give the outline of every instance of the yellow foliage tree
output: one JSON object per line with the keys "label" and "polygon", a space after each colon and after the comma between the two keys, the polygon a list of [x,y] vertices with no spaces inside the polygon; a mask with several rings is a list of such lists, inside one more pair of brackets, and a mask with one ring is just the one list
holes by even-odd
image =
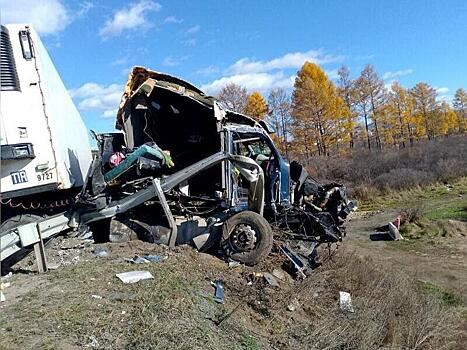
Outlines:
{"label": "yellow foliage tree", "polygon": [[246,105],[244,113],[258,120],[264,119],[268,112],[268,107],[266,102],[264,98],[260,92],[254,91],[248,96]]}
{"label": "yellow foliage tree", "polygon": [[446,101],[443,101],[440,107],[439,125],[437,130],[440,135],[447,135],[455,133],[459,128],[459,121],[458,117],[456,113]]}
{"label": "yellow foliage tree", "polygon": [[421,82],[411,89],[410,90],[410,94],[412,95],[414,104],[414,121],[416,125],[416,132],[417,136],[421,137],[425,136],[429,139],[433,139],[438,133],[439,126],[438,124],[439,108],[437,98],[437,93],[435,89],[426,83]]}
{"label": "yellow foliage tree", "polygon": [[298,74],[295,81],[293,95],[292,113],[293,121],[293,132],[295,148],[304,152],[303,154],[307,157],[316,152],[320,155],[329,155],[332,150],[339,151],[344,143],[348,143],[350,139],[350,131],[354,126],[352,121],[349,117],[350,112],[344,101],[339,95],[334,84],[330,81],[325,73],[318,65],[309,62],[305,62]]}
{"label": "yellow foliage tree", "polygon": [[458,124],[459,130],[457,130],[461,133],[465,131],[467,131],[467,92],[465,89],[459,88],[461,89],[456,90],[454,98],[453,105],[455,111],[458,119]]}
{"label": "yellow foliage tree", "polygon": [[388,106],[389,112],[392,116],[391,120],[393,132],[395,136],[394,142],[400,146],[405,147],[408,141],[412,146],[414,142],[414,133],[415,123],[412,115],[413,111],[413,99],[406,89],[403,88],[398,82],[394,82],[391,87],[391,91]]}

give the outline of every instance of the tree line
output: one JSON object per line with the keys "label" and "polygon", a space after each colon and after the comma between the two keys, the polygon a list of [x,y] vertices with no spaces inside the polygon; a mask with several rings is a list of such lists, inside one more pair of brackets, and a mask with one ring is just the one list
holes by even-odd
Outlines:
{"label": "tree line", "polygon": [[266,98],[258,90],[248,94],[246,88],[233,83],[229,84],[222,88],[217,97],[226,108],[249,115],[257,119],[265,119],[275,127],[276,131],[273,137],[284,154],[300,154],[307,158],[316,155],[332,155],[349,153],[356,149],[381,150],[388,148],[403,148],[412,146],[423,138],[430,140],[455,134],[461,134],[467,132],[467,92],[463,87],[457,90],[451,104],[439,98],[436,89],[425,82],[421,82],[410,88],[405,88],[395,81],[388,89],[372,65],[366,65],[358,77],[352,79],[349,69],[343,65],[338,71],[338,77],[334,83],[316,63],[305,62],[297,74],[292,93],[280,88],[272,89]]}

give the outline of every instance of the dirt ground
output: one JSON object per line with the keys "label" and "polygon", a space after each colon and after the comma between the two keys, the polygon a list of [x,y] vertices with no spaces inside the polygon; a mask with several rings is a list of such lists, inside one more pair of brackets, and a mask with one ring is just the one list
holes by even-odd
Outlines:
{"label": "dirt ground", "polygon": [[[403,348],[415,348],[416,341],[408,335],[403,342],[386,328],[407,328],[407,324],[389,326],[393,321],[381,320],[381,326],[369,327],[392,299],[401,305],[409,299],[407,320],[428,304],[413,299],[400,283],[425,283],[454,305],[452,314],[459,316],[453,328],[465,332],[450,343],[441,335],[436,345],[416,347],[435,349],[441,343],[452,349],[461,349],[466,334],[467,276],[467,237],[460,234],[448,238],[438,237],[428,240],[389,241],[375,234],[375,227],[393,220],[400,211],[395,208],[353,213],[347,225],[348,235],[330,257],[324,248],[320,253],[323,264],[303,281],[293,280],[281,267],[285,259],[276,249],[266,261],[255,267],[240,266],[232,267],[218,257],[197,252],[191,247],[168,248],[138,241],[123,243],[94,244],[83,239],[56,237],[47,246],[48,261],[54,269],[45,274],[36,273],[34,259],[30,256],[15,266],[13,274],[2,279],[5,301],[0,304],[0,349],[80,349],[85,348],[108,349],[311,349],[355,349],[374,348],[372,344],[389,344],[398,349],[394,344],[409,344]],[[125,285],[114,274],[133,270],[145,270],[151,272],[153,279]],[[338,296],[341,289],[351,292],[356,312],[351,314],[339,310]],[[219,304],[213,301],[214,289],[210,282],[221,279],[225,284],[225,304]],[[133,265],[124,259],[146,254],[160,255],[163,261]],[[443,317],[419,317],[437,322],[423,327],[438,327],[441,333],[448,313],[442,311]],[[275,271],[278,286],[271,286],[261,274]],[[407,276],[399,280],[386,278],[386,273]],[[102,248],[108,253],[103,257],[96,255]],[[349,325],[358,331],[351,335]],[[375,296],[375,291],[381,291],[381,295]]]}
{"label": "dirt ground", "polygon": [[[347,224],[349,234],[345,243],[348,249],[354,249],[357,253],[370,257],[389,270],[399,270],[409,274],[417,279],[438,285],[448,290],[453,290],[467,302],[467,235],[459,235],[447,238],[439,238],[428,241],[415,241],[411,240],[397,241],[386,240],[387,235],[375,233],[374,228],[394,220],[400,212],[393,209],[387,211],[365,212],[356,212]],[[460,223],[463,227],[463,232],[467,233],[467,223]]]}

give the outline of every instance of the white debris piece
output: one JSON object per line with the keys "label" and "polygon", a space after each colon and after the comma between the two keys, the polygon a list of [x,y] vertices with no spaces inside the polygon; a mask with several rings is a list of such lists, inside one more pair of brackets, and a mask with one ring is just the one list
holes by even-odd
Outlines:
{"label": "white debris piece", "polygon": [[299,302],[295,297],[294,300],[293,298],[291,302],[287,307],[287,309],[290,311],[295,311],[299,306],[300,308],[300,304]]}
{"label": "white debris piece", "polygon": [[148,271],[129,271],[131,272],[127,272],[116,274],[116,275],[123,283],[128,284],[139,282],[139,281],[148,279],[152,279],[154,278],[150,272]]}
{"label": "white debris piece", "polygon": [[0,291],[0,302],[2,302],[6,301],[6,297],[4,296],[3,292]]}
{"label": "white debris piece", "polygon": [[351,300],[351,296],[350,293],[341,291],[339,291],[339,299],[340,309],[344,311],[352,312],[353,314],[354,310]]}
{"label": "white debris piece", "polygon": [[271,274],[266,272],[266,273],[263,274],[264,279],[266,280],[268,284],[274,287],[278,287],[280,286],[278,282],[275,277]]}
{"label": "white debris piece", "polygon": [[393,240],[398,241],[403,239],[402,235],[400,233],[398,228],[391,222],[388,224],[389,228],[389,234]]}

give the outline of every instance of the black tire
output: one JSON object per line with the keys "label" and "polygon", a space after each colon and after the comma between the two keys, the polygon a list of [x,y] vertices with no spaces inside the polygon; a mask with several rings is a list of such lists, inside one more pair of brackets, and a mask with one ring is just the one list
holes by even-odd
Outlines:
{"label": "black tire", "polygon": [[[221,242],[221,246],[226,256],[232,259],[243,263],[250,266],[255,265],[268,256],[271,251],[273,244],[273,236],[271,227],[265,218],[255,212],[249,211],[243,211],[232,216],[224,222]],[[242,236],[247,238],[242,240]]]}
{"label": "black tire", "polygon": [[93,235],[93,240],[94,238],[95,243],[104,243],[109,242],[110,229],[110,225],[111,219],[103,219],[103,220],[92,222],[88,224],[88,226]]}

